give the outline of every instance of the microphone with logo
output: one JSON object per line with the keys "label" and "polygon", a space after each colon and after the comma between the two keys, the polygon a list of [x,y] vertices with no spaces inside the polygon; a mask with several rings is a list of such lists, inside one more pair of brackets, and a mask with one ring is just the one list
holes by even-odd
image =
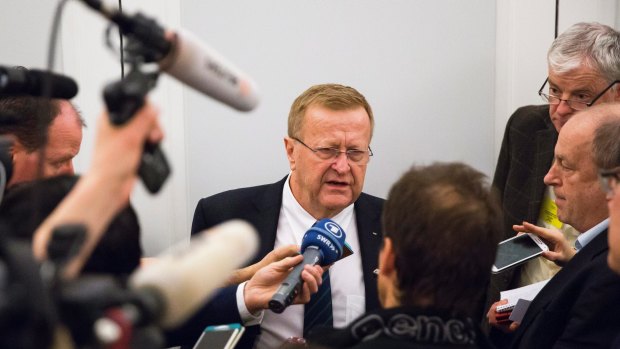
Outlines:
{"label": "microphone with logo", "polygon": [[332,264],[342,257],[344,250],[346,235],[342,228],[336,223],[329,219],[321,219],[314,224],[304,235],[302,240],[301,251],[304,258],[302,263],[296,266],[283,282],[271,299],[268,304],[270,309],[276,313],[281,313],[289,306],[300,291],[303,282],[301,278],[301,273],[306,265],[317,265],[326,266]]}

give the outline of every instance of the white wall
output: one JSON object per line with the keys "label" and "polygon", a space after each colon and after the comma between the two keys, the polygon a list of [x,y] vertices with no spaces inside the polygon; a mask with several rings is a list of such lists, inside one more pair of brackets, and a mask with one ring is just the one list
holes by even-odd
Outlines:
{"label": "white wall", "polygon": [[[493,170],[505,123],[511,112],[520,105],[539,103],[536,93],[546,74],[545,53],[553,37],[554,0],[443,0],[393,1],[361,0],[322,1],[248,0],[209,1],[189,0],[123,0],[127,12],[140,9],[170,27],[186,27],[253,77],[261,87],[261,105],[251,113],[238,113],[163,76],[151,98],[162,108],[162,118],[167,135],[164,147],[175,172],[162,192],[153,198],[137,187],[132,199],[139,212],[147,255],[155,254],[176,240],[187,239],[194,207],[198,198],[228,189],[276,181],[289,171],[281,139],[286,133],[286,117],[292,100],[312,83],[339,82],[356,87],[368,98],[374,109],[377,123],[372,146],[376,154],[368,168],[365,191],[384,197],[392,182],[413,163],[428,163],[432,161],[464,161],[491,175]],[[81,91],[76,100],[89,124],[76,166],[82,172],[88,167],[97,114],[102,107],[100,93],[105,83],[119,77],[118,61],[103,46],[104,20],[75,1],[68,4],[64,17],[57,69],[77,79]],[[43,68],[54,2],[37,0],[0,0],[0,43],[4,49],[0,58],[0,64]],[[617,20],[617,0],[561,0],[560,31],[575,22],[594,20],[613,25]]]}
{"label": "white wall", "polygon": [[337,81],[355,87],[369,99],[376,117],[376,130],[371,146],[375,154],[368,168],[364,191],[383,197],[397,177],[414,163],[425,163],[436,160],[459,160],[468,162],[488,173],[493,169],[493,107],[495,2],[491,1],[391,1],[387,3],[373,0],[323,1],[262,1],[233,0],[222,2],[182,2],[182,24],[223,52],[256,79],[261,86],[262,102],[256,110],[247,114],[241,114],[194,93],[186,93],[186,113],[188,144],[188,173],[191,208],[201,197],[228,189],[274,182],[289,172],[283,145],[288,111],[294,98],[312,84]]}

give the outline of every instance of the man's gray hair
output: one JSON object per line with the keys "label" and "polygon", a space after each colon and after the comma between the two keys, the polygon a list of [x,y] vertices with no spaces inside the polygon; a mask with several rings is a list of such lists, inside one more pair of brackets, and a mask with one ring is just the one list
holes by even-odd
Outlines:
{"label": "man's gray hair", "polygon": [[616,80],[620,80],[620,33],[609,26],[594,22],[582,22],[573,25],[556,38],[550,48],[547,56],[549,67],[552,71],[561,74],[572,70],[578,68],[583,65],[596,71],[605,79],[610,83]]}

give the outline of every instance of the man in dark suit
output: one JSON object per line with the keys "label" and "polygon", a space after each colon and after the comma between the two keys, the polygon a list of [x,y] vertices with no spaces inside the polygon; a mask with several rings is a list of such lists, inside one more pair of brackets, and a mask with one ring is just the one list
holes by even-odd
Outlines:
{"label": "man in dark suit", "polygon": [[[230,219],[239,218],[252,223],[261,235],[259,253],[252,263],[257,262],[275,248],[292,244],[300,245],[303,234],[317,219],[330,218],[337,222],[344,230],[354,253],[330,267],[329,276],[333,310],[325,320],[328,325],[344,326],[365,311],[378,307],[375,270],[381,239],[380,219],[383,200],[362,192],[367,165],[372,155],[370,147],[374,122],[371,108],[364,96],[351,87],[334,84],[312,86],[295,100],[290,110],[288,122],[288,136],[283,139],[291,173],[277,183],[228,191],[200,200],[195,211],[192,227],[193,234]],[[280,315],[269,311],[250,314],[240,300],[246,284],[241,284],[236,292],[236,300],[230,289],[224,290],[217,300],[228,304],[226,309],[245,325],[260,324],[261,334],[257,343],[257,348],[275,348],[291,337],[301,337],[308,329],[309,321],[303,305],[291,306]]]}
{"label": "man in dark suit", "polygon": [[[559,220],[570,224],[581,233],[577,239],[574,250],[560,232],[526,223],[515,228],[519,231],[535,233],[547,240],[551,251],[544,256],[564,266],[546,285],[533,300],[520,324],[514,323],[503,330],[516,331],[510,347],[515,348],[551,347],[594,348],[608,348],[620,328],[620,318],[616,316],[620,311],[620,303],[616,300],[620,291],[620,278],[607,267],[607,238],[608,214],[604,192],[599,187],[595,159],[604,159],[607,150],[592,146],[595,130],[607,121],[620,118],[620,104],[604,104],[576,114],[560,131],[554,154],[554,163],[544,179],[545,184],[552,186],[556,197],[557,212]],[[498,326],[493,312],[489,310],[489,316],[494,325]]]}
{"label": "man in dark suit", "polygon": [[480,331],[478,322],[473,320],[477,315],[477,304],[483,296],[501,233],[502,223],[499,204],[496,197],[490,192],[484,175],[466,165],[457,163],[438,163],[425,167],[414,167],[404,174],[391,188],[383,213],[384,238],[379,258],[378,287],[383,309],[368,312],[344,329],[321,329],[311,333],[310,347],[341,348],[486,348],[490,346]]}
{"label": "man in dark suit", "polygon": [[[513,225],[520,225],[524,221],[533,222],[541,226],[561,231],[569,241],[574,241],[579,232],[565,222],[558,220],[551,189],[543,183],[543,178],[551,166],[557,136],[562,127],[576,111],[585,109],[591,105],[620,99],[620,89],[610,87],[614,81],[620,79],[620,33],[610,27],[596,23],[579,23],[572,26],[555,39],[548,52],[548,77],[538,93],[548,105],[520,107],[510,118],[507,124],[493,180],[493,186],[499,191],[504,214],[504,239],[514,236]],[[555,264],[538,257],[521,266],[492,276],[485,312],[493,302],[499,301],[499,292],[550,278],[560,269]],[[492,332],[497,344],[501,343],[501,335]]]}
{"label": "man in dark suit", "polygon": [[[594,141],[594,147],[603,150],[607,156],[601,159],[596,161],[599,169],[599,177],[602,190],[606,193],[610,218],[609,225],[609,251],[607,259],[608,264],[613,271],[620,275],[620,195],[618,195],[618,184],[620,180],[620,120],[615,120],[606,123],[597,129]],[[611,348],[620,348],[620,331],[619,333]]]}

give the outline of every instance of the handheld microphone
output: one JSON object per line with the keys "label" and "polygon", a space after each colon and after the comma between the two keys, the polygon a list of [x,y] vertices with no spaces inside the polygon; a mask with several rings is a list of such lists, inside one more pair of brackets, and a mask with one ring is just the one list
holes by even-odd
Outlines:
{"label": "handheld microphone", "polygon": [[319,265],[324,266],[329,265],[337,261],[343,254],[346,236],[342,228],[336,223],[329,219],[321,219],[314,224],[304,235],[302,240],[301,251],[304,258],[301,264],[297,265],[282,283],[268,304],[270,309],[276,313],[282,313],[291,303],[300,290],[302,285],[301,273],[306,265]]}
{"label": "handheld microphone", "polygon": [[254,255],[258,247],[258,238],[254,228],[249,224],[240,220],[231,220],[208,230],[193,238],[189,247],[174,247],[163,254],[153,264],[142,268],[132,274],[129,280],[130,289],[140,298],[142,305],[147,310],[142,313],[153,318],[154,322],[163,328],[169,329],[178,326],[196,311],[201,305],[205,303],[215,290],[223,285],[234,269],[240,266]]}
{"label": "handheld microphone", "polygon": [[[33,69],[27,69],[23,67],[8,67],[0,66],[0,94],[11,95],[26,95],[36,97],[44,97],[66,99],[72,99],[78,92],[78,86],[74,80],[66,76],[50,72]],[[49,92],[45,90],[49,87]]]}
{"label": "handheld microphone", "polygon": [[240,111],[249,111],[255,108],[258,102],[257,87],[254,81],[217,52],[199,41],[197,37],[186,31],[179,31],[167,37],[165,30],[154,20],[139,13],[132,16],[126,15],[112,8],[107,8],[100,0],[83,0],[87,5],[102,14],[117,25],[123,34],[132,36],[144,45],[150,50],[150,61],[157,62],[161,69],[176,79],[198,91]]}

